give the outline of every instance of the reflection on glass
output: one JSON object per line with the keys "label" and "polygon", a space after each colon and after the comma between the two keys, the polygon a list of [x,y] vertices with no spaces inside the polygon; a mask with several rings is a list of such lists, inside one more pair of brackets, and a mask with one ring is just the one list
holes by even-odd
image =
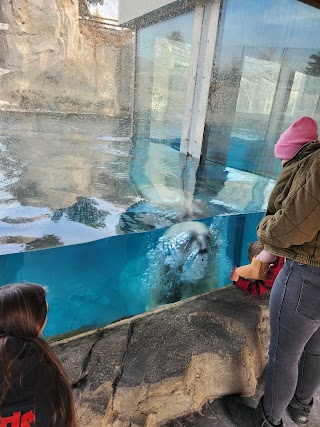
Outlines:
{"label": "reflection on glass", "polygon": [[2,132],[0,149],[1,197],[0,222],[0,253],[3,254],[86,242],[119,234],[154,230],[184,221],[205,218],[233,213],[254,212],[263,210],[273,184],[273,180],[213,163],[199,166],[199,160],[187,157],[168,145],[138,139],[134,145],[128,137],[128,127],[118,120],[72,116],[32,115],[27,116],[8,113],[1,115],[0,128]]}
{"label": "reflection on glass", "polygon": [[135,135],[169,143],[178,148],[182,131],[182,124],[190,56],[192,33],[193,12],[151,26],[138,31],[137,46],[137,64],[135,110]]}
{"label": "reflection on glass", "polygon": [[320,90],[319,54],[320,46],[318,31],[320,20],[320,10],[296,0],[263,0],[258,2],[251,0],[240,2],[229,0],[224,3],[217,53],[212,74],[205,135],[206,159],[239,169],[275,178],[281,169],[280,163],[274,159],[273,147],[282,132],[298,117],[305,115],[320,119]]}
{"label": "reflection on glass", "polygon": [[110,213],[104,210],[98,208],[99,205],[97,201],[91,199],[81,198],[78,197],[76,203],[68,208],[64,208],[56,210],[52,216],[52,221],[56,222],[60,220],[65,215],[71,221],[77,222],[96,228],[103,228],[106,224],[105,220]]}
{"label": "reflection on glass", "polygon": [[245,56],[243,60],[243,66],[236,108],[236,112],[244,114],[269,115],[271,112],[273,99],[275,94],[276,86],[280,68],[279,64],[269,61],[253,58],[249,56]]}
{"label": "reflection on glass", "polygon": [[142,199],[129,208],[122,216],[119,224],[121,230],[134,231],[141,231],[168,226],[179,222],[234,213],[263,211],[274,184],[273,180],[210,162],[204,165],[199,165],[199,159],[194,159],[179,152],[167,145],[145,141],[136,141],[132,152],[131,171],[131,179]]}
{"label": "reflection on glass", "polygon": [[110,9],[111,4],[105,5],[105,19],[100,16],[90,16],[86,0],[58,4],[52,1],[45,6],[36,2],[25,4],[1,2],[0,15],[0,23],[5,24],[7,28],[0,27],[0,109],[14,112],[21,111],[42,113],[46,112],[107,115],[125,114],[132,101],[133,35],[131,30],[121,28],[116,26],[114,21],[107,20],[115,14],[106,13],[106,9]]}
{"label": "reflection on glass", "polygon": [[132,142],[129,137],[129,125],[127,120],[91,116],[11,113],[0,113],[0,195],[1,199],[0,212],[0,253],[7,253],[59,245],[80,243],[116,234],[116,227],[119,215],[134,203],[139,200],[139,196],[129,177]]}

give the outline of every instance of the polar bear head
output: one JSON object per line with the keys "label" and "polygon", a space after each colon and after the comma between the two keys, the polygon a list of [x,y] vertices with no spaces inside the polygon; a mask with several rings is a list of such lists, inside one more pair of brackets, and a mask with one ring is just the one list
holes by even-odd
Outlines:
{"label": "polar bear head", "polygon": [[212,235],[209,228],[204,223],[193,221],[189,221],[177,224],[168,228],[158,242],[156,248],[149,253],[149,257],[150,265],[147,274],[150,286],[151,296],[149,304],[149,308],[180,300],[209,290],[208,285],[208,278],[212,273],[212,269],[214,262],[214,248],[212,240]]}

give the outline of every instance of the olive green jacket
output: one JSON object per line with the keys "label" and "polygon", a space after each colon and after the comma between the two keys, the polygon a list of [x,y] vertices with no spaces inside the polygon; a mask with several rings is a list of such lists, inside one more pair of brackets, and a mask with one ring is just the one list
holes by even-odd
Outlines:
{"label": "olive green jacket", "polygon": [[292,159],[286,163],[270,196],[266,214],[258,226],[257,233],[260,241],[265,245],[265,249],[273,254],[291,259],[299,263],[320,266],[320,141],[312,141],[302,147]]}

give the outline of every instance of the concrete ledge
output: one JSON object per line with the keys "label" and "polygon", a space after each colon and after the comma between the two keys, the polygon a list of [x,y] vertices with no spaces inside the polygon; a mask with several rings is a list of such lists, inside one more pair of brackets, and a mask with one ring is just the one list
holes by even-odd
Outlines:
{"label": "concrete ledge", "polygon": [[157,310],[119,322],[102,329],[54,343],[53,348],[64,363],[74,387],[75,396],[78,406],[79,426],[135,427],[139,426],[152,427],[163,425],[170,420],[200,410],[205,402],[231,393],[240,393],[244,396],[250,396],[255,393],[258,379],[266,365],[269,338],[268,305],[268,297],[249,297],[233,286],[228,287],[171,305],[163,309]]}

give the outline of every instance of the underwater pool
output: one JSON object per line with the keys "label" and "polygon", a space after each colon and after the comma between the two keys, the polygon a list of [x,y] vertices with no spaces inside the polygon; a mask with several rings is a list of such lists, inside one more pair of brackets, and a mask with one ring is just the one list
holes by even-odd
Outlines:
{"label": "underwater pool", "polygon": [[[107,238],[88,243],[49,249],[4,255],[0,257],[1,280],[0,285],[22,281],[36,282],[47,287],[50,309],[49,318],[45,331],[46,337],[78,330],[84,330],[105,325],[121,318],[145,312],[148,306],[153,287],[161,284],[161,275],[155,278],[153,274],[154,252],[165,230],[155,230],[149,232],[129,234]],[[246,248],[249,242],[256,239],[256,226],[263,214],[256,213],[222,216],[200,221],[211,229],[214,252],[211,261],[215,267],[214,275],[207,271],[210,290],[230,283],[229,276],[233,265],[239,265],[247,260]],[[197,287],[193,290],[197,293]]]}

